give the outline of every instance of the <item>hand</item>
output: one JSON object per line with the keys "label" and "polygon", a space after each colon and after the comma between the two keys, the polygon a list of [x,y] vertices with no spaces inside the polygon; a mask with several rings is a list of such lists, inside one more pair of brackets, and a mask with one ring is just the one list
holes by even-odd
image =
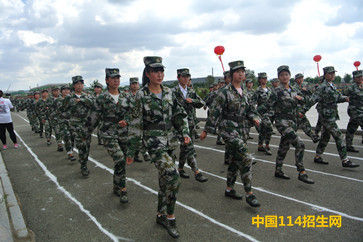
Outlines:
{"label": "hand", "polygon": [[126,159],[126,163],[127,165],[131,165],[133,162],[133,158],[131,157],[127,157]]}
{"label": "hand", "polygon": [[202,108],[205,110],[208,108],[205,106]]}
{"label": "hand", "polygon": [[349,102],[349,97],[346,97],[345,100],[347,102]]}
{"label": "hand", "polygon": [[300,100],[302,100],[302,97],[298,95],[297,96],[296,94],[295,99]]}
{"label": "hand", "polygon": [[76,102],[80,102],[82,100],[78,99],[75,99]]}
{"label": "hand", "polygon": [[207,136],[207,132],[206,131],[202,131],[202,133],[200,135],[200,140],[204,140]]}
{"label": "hand", "polygon": [[253,120],[253,121],[256,126],[259,127],[260,125],[260,120],[256,119]]}
{"label": "hand", "polygon": [[121,122],[120,120],[118,124],[123,128],[127,126],[127,122],[125,120],[121,120]]}
{"label": "hand", "polygon": [[303,118],[304,116],[304,114],[300,113],[298,113],[299,118]]}
{"label": "hand", "polygon": [[45,124],[45,120],[43,119],[40,121],[44,124]]}
{"label": "hand", "polygon": [[190,138],[188,137],[184,137],[184,144],[187,145],[190,143]]}
{"label": "hand", "polygon": [[191,98],[187,98],[186,101],[188,103],[192,103],[193,102]]}

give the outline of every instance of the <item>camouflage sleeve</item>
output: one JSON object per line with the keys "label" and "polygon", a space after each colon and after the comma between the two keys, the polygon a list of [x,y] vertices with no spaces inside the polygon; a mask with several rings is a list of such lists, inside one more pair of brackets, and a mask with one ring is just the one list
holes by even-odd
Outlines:
{"label": "camouflage sleeve", "polygon": [[181,136],[185,137],[189,137],[189,130],[187,117],[188,117],[186,112],[184,108],[182,106],[177,100],[176,96],[175,95],[173,91],[172,95],[173,103],[172,112],[172,116],[171,121],[175,129]]}
{"label": "camouflage sleeve", "polygon": [[94,99],[94,106],[90,111],[89,116],[87,120],[86,126],[89,126],[92,131],[97,127],[100,121],[100,119],[103,114],[103,96],[101,95],[99,95],[95,101]]}
{"label": "camouflage sleeve", "polygon": [[130,112],[128,126],[128,137],[129,135],[128,142],[127,157],[134,157],[135,155],[136,150],[141,146],[143,129],[142,131],[143,123],[143,115],[142,96],[142,92],[137,92],[135,98],[130,100]]}
{"label": "camouflage sleeve", "polygon": [[208,133],[212,133],[215,134],[218,125],[219,119],[222,114],[226,102],[226,98],[223,92],[219,92],[216,97],[212,106],[214,106],[210,109],[210,113],[205,126],[204,131]]}
{"label": "camouflage sleeve", "polygon": [[345,99],[348,97],[344,95],[341,93],[342,92],[337,91],[338,95],[338,103],[342,103],[347,101]]}
{"label": "camouflage sleeve", "polygon": [[256,106],[253,102],[253,99],[252,101],[250,100],[254,97],[250,98],[247,95],[246,98],[247,96],[248,108],[247,113],[247,117],[252,123],[255,120],[259,120],[257,121],[261,122],[261,119],[257,111]]}
{"label": "camouflage sleeve", "polygon": [[275,105],[276,102],[278,97],[276,92],[272,92],[268,100],[264,103],[257,107],[257,111],[259,114],[266,113],[271,109],[274,109]]}
{"label": "camouflage sleeve", "polygon": [[70,108],[70,104],[71,98],[70,96],[66,96],[63,100],[62,105],[62,110],[66,111]]}
{"label": "camouflage sleeve", "polygon": [[129,113],[131,102],[130,104],[132,97],[130,96],[128,96],[124,94],[121,94],[119,97],[116,108],[116,115],[117,119],[121,120],[125,120],[128,124],[130,120],[130,111]]}
{"label": "camouflage sleeve", "polygon": [[192,106],[195,108],[202,108],[205,104],[204,102],[195,91],[192,99]]}

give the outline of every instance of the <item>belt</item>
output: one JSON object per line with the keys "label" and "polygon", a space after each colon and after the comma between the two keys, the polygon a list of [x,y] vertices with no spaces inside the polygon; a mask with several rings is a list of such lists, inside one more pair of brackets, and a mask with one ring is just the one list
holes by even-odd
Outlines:
{"label": "belt", "polygon": [[326,104],[321,104],[322,108],[332,108],[336,109],[337,108],[337,104],[328,105]]}
{"label": "belt", "polygon": [[275,116],[285,119],[291,120],[295,120],[296,118],[295,116],[291,114],[277,113]]}
{"label": "belt", "polygon": [[224,119],[233,121],[237,122],[241,122],[245,120],[244,119],[243,117],[234,116],[226,115],[225,114]]}
{"label": "belt", "polygon": [[163,131],[170,130],[172,127],[171,123],[166,123],[168,124],[148,124],[144,125],[143,129],[146,130],[161,130]]}
{"label": "belt", "polygon": [[104,117],[103,120],[103,122],[107,122],[118,123],[120,120],[115,117]]}

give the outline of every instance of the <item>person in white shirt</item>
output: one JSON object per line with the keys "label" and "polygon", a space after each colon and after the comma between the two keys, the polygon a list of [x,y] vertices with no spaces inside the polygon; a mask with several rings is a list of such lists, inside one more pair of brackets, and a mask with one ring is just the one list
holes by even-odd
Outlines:
{"label": "person in white shirt", "polygon": [[7,149],[6,136],[6,129],[8,130],[10,137],[14,144],[15,149],[16,148],[20,147],[19,146],[17,142],[16,136],[13,129],[13,125],[11,117],[10,111],[13,107],[13,106],[10,100],[8,99],[3,98],[3,92],[4,91],[0,90],[0,138],[3,144],[3,150]]}

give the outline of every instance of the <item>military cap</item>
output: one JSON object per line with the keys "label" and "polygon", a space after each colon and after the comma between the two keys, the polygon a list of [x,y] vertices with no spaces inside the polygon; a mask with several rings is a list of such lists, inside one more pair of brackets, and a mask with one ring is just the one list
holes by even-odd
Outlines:
{"label": "military cap", "polygon": [[84,85],[84,81],[82,76],[73,76],[72,79],[72,83],[75,84],[79,82],[82,82]]}
{"label": "military cap", "polygon": [[217,86],[218,84],[218,82],[214,82],[213,85],[213,86]]}
{"label": "military cap", "polygon": [[42,92],[47,92],[48,93],[49,92],[48,89],[44,89],[40,92],[44,93]]}
{"label": "military cap", "polygon": [[190,72],[188,68],[181,68],[183,69],[178,69],[177,72],[178,77],[179,75],[184,76],[190,76]]}
{"label": "military cap", "polygon": [[363,76],[363,71],[361,70],[357,70],[352,72],[353,76],[353,78],[359,77]]}
{"label": "military cap", "polygon": [[121,77],[120,72],[119,74],[119,69],[117,68],[106,68],[105,71],[106,77]]}
{"label": "military cap", "polygon": [[235,70],[241,68],[245,68],[243,69],[247,68],[244,66],[244,62],[241,60],[237,60],[239,61],[235,61],[231,62],[228,64],[231,70]]}
{"label": "military cap", "polygon": [[223,73],[224,77],[226,77],[230,76],[230,71],[224,71]]}
{"label": "military cap", "polygon": [[162,63],[162,57],[154,56],[147,56],[143,58],[145,66],[156,67],[161,67],[165,68],[165,67]]}
{"label": "military cap", "polygon": [[327,73],[336,72],[336,71],[333,66],[328,66],[323,68],[324,73]]}
{"label": "military cap", "polygon": [[301,73],[299,73],[295,75],[295,79],[298,79],[305,76]]}
{"label": "military cap", "polygon": [[103,88],[103,85],[99,82],[97,81],[99,80],[95,80],[93,84],[93,88],[97,87],[102,88]]}
{"label": "military cap", "polygon": [[267,78],[267,74],[264,72],[260,72],[262,73],[258,73],[258,78]]}
{"label": "military cap", "polygon": [[221,78],[218,80],[218,83],[225,83],[225,80]]}
{"label": "military cap", "polygon": [[277,69],[278,76],[282,71],[287,71],[291,76],[291,73],[289,69],[289,66],[285,65],[281,65],[283,66],[279,66]]}
{"label": "military cap", "polygon": [[138,77],[134,77],[130,78],[129,82],[130,80],[130,84],[135,83],[139,83],[139,81]]}
{"label": "military cap", "polygon": [[66,86],[62,86],[61,89],[61,91],[66,89],[70,90],[70,88],[67,84]]}
{"label": "military cap", "polygon": [[208,87],[211,88],[215,87],[214,86],[214,84],[212,84]]}
{"label": "military cap", "polygon": [[278,78],[274,78],[273,80],[272,78],[272,82],[278,82],[280,80]]}
{"label": "military cap", "polygon": [[52,89],[52,91],[56,90],[60,90],[61,89],[57,86],[53,86]]}
{"label": "military cap", "polygon": [[246,81],[244,82],[249,83],[253,83],[253,80],[251,79],[246,79]]}
{"label": "military cap", "polygon": [[127,85],[125,88],[124,86],[124,91],[129,91],[129,87]]}
{"label": "military cap", "polygon": [[39,90],[35,90],[33,93],[33,95],[38,94],[40,94]]}

